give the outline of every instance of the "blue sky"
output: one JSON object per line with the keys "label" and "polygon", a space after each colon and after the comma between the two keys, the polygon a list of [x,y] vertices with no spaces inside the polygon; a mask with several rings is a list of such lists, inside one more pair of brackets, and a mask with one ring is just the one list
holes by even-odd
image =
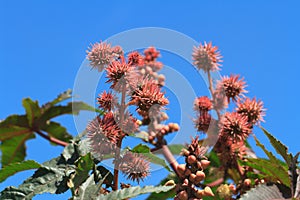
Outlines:
{"label": "blue sky", "polygon": [[[298,60],[300,51],[299,46],[300,27],[298,10],[300,5],[299,1],[260,1],[256,0],[252,1],[190,1],[186,3],[175,1],[108,1],[104,2],[96,1],[8,1],[0,0],[0,89],[1,93],[0,120],[11,114],[24,112],[21,103],[22,98],[29,96],[33,99],[38,99],[40,103],[44,103],[53,98],[59,93],[73,86],[78,69],[85,58],[85,52],[90,43],[106,39],[113,35],[133,28],[146,27],[160,27],[172,29],[183,33],[200,42],[205,41],[211,41],[220,48],[224,59],[221,75],[226,75],[231,73],[240,74],[245,77],[248,84],[249,96],[255,96],[264,101],[267,112],[263,126],[289,147],[291,152],[295,153],[299,150],[299,138],[296,126],[300,122],[299,111],[299,82],[298,75],[300,71]],[[50,146],[47,142],[39,138],[28,142],[28,158],[43,162],[59,154],[63,148]],[[25,177],[30,176],[32,172],[26,172],[9,179],[0,185],[0,190],[9,185],[19,185]],[[75,135],[76,131],[72,117],[63,117],[58,119]],[[164,53],[161,60],[171,66],[175,66],[179,62],[164,60]],[[267,141],[259,130],[254,131],[265,144]],[[158,177],[165,176],[166,172],[161,171],[153,173]],[[152,177],[146,183],[157,184],[157,178]],[[46,199],[52,197],[48,195],[35,197],[35,199]],[[66,199],[66,195],[57,197],[57,199]]]}

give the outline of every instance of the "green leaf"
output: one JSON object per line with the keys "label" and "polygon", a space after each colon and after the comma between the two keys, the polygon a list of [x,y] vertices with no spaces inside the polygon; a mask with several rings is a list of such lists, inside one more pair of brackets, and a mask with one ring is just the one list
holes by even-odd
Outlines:
{"label": "green leaf", "polygon": [[2,167],[3,167],[11,163],[23,161],[26,155],[26,149],[25,142],[30,139],[35,138],[35,135],[31,133],[27,133],[22,135],[13,137],[9,139],[2,141],[1,145],[0,143],[0,148],[2,152],[2,157],[1,161]]}
{"label": "green leaf", "polygon": [[160,165],[164,167],[169,171],[171,171],[169,167],[166,163],[164,159],[160,158],[154,154],[152,153],[151,152],[150,148],[148,146],[141,144],[138,145],[131,150],[132,152],[136,153],[140,153],[144,156],[151,162],[155,164],[156,164]]}
{"label": "green leaf", "polygon": [[101,195],[96,199],[103,200],[121,199],[125,199],[135,197],[139,195],[144,194],[156,192],[157,193],[162,192],[166,192],[174,188],[175,186],[175,185],[173,186],[146,186],[142,188],[139,186],[127,188],[115,191],[112,192],[106,195]]}
{"label": "green leaf", "polygon": [[25,127],[29,128],[27,116],[25,115],[13,115],[9,116],[4,120],[0,122],[0,128],[4,127],[17,126],[21,127]]}
{"label": "green leaf", "polygon": [[[75,163],[81,155],[78,155],[77,144],[69,144],[64,150],[64,156],[63,154],[59,157],[53,159],[42,164],[40,168],[28,179],[21,184],[18,188],[14,187],[9,187],[5,189],[5,190],[1,192],[1,198],[8,199],[32,199],[36,194],[40,194],[48,192],[49,193],[54,193],[59,194],[64,192],[70,189],[67,184],[69,179],[76,173],[76,167]],[[65,158],[65,156],[68,155],[68,159]],[[79,163],[76,165],[79,166]]]}
{"label": "green leaf", "polygon": [[208,158],[208,159],[211,163],[210,164],[210,166],[219,167],[221,164],[219,157],[214,149],[209,153]]}
{"label": "green leaf", "polygon": [[75,163],[76,167],[77,167],[76,170],[74,178],[73,177],[72,181],[74,185],[74,188],[78,188],[88,177],[89,176],[89,172],[93,169],[94,163],[92,158],[90,154],[90,153],[86,155],[79,158]]}
{"label": "green leaf", "polygon": [[173,155],[180,155],[183,148],[184,150],[185,146],[181,144],[171,144],[173,145],[168,145],[169,150],[170,150]]}
{"label": "green leaf", "polygon": [[283,195],[280,191],[276,185],[269,185],[261,184],[243,194],[240,199],[243,200],[253,200],[253,199],[257,200],[276,199],[285,199]]}
{"label": "green leaf", "polygon": [[290,187],[290,182],[288,174],[286,169],[279,163],[277,164],[265,159],[259,159],[251,158],[247,158],[247,161],[238,161],[244,165],[251,167],[254,169],[259,170],[262,174],[266,175],[267,178],[275,182],[280,181],[280,182],[288,187]]}
{"label": "green leaf", "polygon": [[[43,164],[33,175],[17,188],[15,187],[9,187],[5,189],[5,190],[1,192],[1,198],[6,199],[31,199],[37,194],[41,194],[47,192],[52,193],[58,193],[59,189],[62,190],[60,187],[62,187],[61,184],[66,173],[66,165],[58,165],[59,158],[55,158]],[[64,190],[66,190],[69,188],[63,184]]]}
{"label": "green leaf", "polygon": [[[146,199],[149,200],[165,200],[170,198],[174,198],[175,194],[176,196],[175,188],[172,189],[166,192],[154,193],[153,193]],[[163,185],[167,182],[171,180],[172,180],[176,183],[180,182],[179,181],[178,178],[175,173],[170,173],[167,177],[162,180],[158,186],[161,185]]]}
{"label": "green leaf", "polygon": [[29,128],[16,126],[14,125],[12,125],[8,127],[0,127],[0,141],[3,141],[11,138],[14,137],[30,133],[32,133],[32,132]]}
{"label": "green leaf", "polygon": [[288,166],[289,164],[290,166],[292,159],[292,155],[290,154],[288,154],[288,148],[284,145],[272,135],[266,130],[263,128],[261,128],[266,136],[267,136],[270,142],[275,149],[277,153],[281,155],[286,162]]}
{"label": "green leaf", "polygon": [[26,161],[15,163],[10,164],[6,166],[0,170],[0,183],[7,179],[9,177],[19,172],[31,169],[36,169],[40,167],[41,165],[36,162],[32,160],[28,160]]}
{"label": "green leaf", "polygon": [[66,128],[62,126],[58,123],[51,121],[47,121],[41,129],[42,130],[48,133],[49,136],[56,138],[63,141],[68,142],[73,138],[72,135],[71,135],[67,132]]}
{"label": "green leaf", "polygon": [[24,98],[22,102],[23,106],[24,107],[26,111],[26,115],[28,120],[29,126],[32,126],[34,124],[34,120],[40,116],[41,115],[41,111],[37,101],[33,101],[29,98]]}
{"label": "green leaf", "polygon": [[98,195],[98,193],[100,190],[101,185],[99,184],[100,185],[95,184],[94,177],[93,173],[78,189],[77,196],[73,197],[74,200],[78,200],[95,199]]}
{"label": "green leaf", "polygon": [[299,151],[295,156],[292,156],[292,161],[289,167],[288,171],[291,183],[291,186],[292,194],[295,195],[294,198],[297,198],[298,195],[300,198],[300,173],[299,175],[300,170],[298,168],[298,160],[300,153]]}
{"label": "green leaf", "polygon": [[68,89],[68,90],[58,95],[57,98],[56,98],[53,100],[43,105],[42,108],[43,111],[48,109],[53,106],[59,103],[72,97],[71,92],[72,94],[72,90],[70,89]]}
{"label": "green leaf", "polygon": [[73,196],[73,200],[81,200],[92,199],[96,199],[99,193],[100,189],[102,185],[106,179],[109,173],[105,174],[102,179],[96,184],[94,180],[95,178],[93,173],[78,189],[77,195],[74,198]]}
{"label": "green leaf", "polygon": [[105,113],[104,112],[93,107],[88,105],[88,104],[81,102],[71,102],[66,105],[60,105],[51,107],[48,109],[41,115],[40,120],[40,121],[42,124],[46,122],[46,121],[58,116],[66,114],[71,114],[78,115],[80,111],[84,110],[89,111],[97,112],[101,114]]}
{"label": "green leaf", "polygon": [[253,136],[256,142],[256,145],[260,147],[265,153],[268,157],[272,163],[278,163],[278,159],[271,153],[273,152],[268,151],[262,143],[260,143],[258,139],[254,136]]}

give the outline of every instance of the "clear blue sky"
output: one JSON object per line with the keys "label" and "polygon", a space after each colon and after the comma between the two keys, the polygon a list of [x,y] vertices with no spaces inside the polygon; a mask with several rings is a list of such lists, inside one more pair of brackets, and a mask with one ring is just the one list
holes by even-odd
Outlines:
{"label": "clear blue sky", "polygon": [[[254,1],[192,1],[185,3],[177,1],[112,1],[104,3],[97,1],[8,1],[0,0],[0,89],[1,93],[0,120],[11,114],[24,112],[21,103],[22,98],[29,96],[44,103],[68,88],[72,88],[77,71],[85,57],[85,52],[89,44],[100,40],[104,40],[113,35],[129,29],[141,27],[162,27],[172,29],[183,33],[199,41],[211,41],[219,47],[224,58],[221,74],[238,73],[245,77],[249,86],[250,96],[256,96],[264,101],[267,112],[265,127],[284,143],[289,146],[291,152],[295,153],[300,150],[299,145],[299,132],[296,127],[300,120],[299,113],[299,77],[300,68],[298,59],[300,53],[299,44],[300,26],[299,1],[278,1],[274,0]],[[28,158],[43,162],[59,154],[63,148],[50,146],[45,140],[39,138],[28,142]],[[25,172],[9,179],[0,185],[0,190],[9,185],[19,185],[25,177],[30,176],[32,172]],[[58,119],[67,126],[69,131],[76,135],[72,117]],[[34,199],[55,199],[48,195],[41,195]],[[262,141],[267,142],[260,131],[256,129],[256,133]],[[146,183],[157,184],[156,178],[152,177]],[[165,171],[152,174],[158,177],[165,176]],[[66,199],[66,196],[57,196],[57,199]]]}

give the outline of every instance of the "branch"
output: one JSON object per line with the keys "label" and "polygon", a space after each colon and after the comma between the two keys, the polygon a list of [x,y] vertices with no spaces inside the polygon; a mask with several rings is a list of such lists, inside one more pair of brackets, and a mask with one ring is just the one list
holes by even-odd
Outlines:
{"label": "branch", "polygon": [[65,147],[69,144],[68,143],[60,140],[56,138],[50,136],[44,133],[39,130],[36,130],[35,132],[42,137],[49,141],[61,146]]}
{"label": "branch", "polygon": [[121,131],[121,136],[117,144],[117,147],[115,157],[114,174],[113,186],[113,190],[118,190],[118,182],[119,172],[118,167],[119,169],[120,150],[122,145],[122,140],[124,136],[122,129],[123,127],[124,114],[126,105],[125,106],[126,90],[126,85],[124,84],[122,88],[121,104],[120,111],[120,120],[119,124]]}

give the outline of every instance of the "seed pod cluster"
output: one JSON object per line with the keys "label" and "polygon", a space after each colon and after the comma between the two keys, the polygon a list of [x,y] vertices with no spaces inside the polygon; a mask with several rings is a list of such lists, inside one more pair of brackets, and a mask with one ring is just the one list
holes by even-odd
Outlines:
{"label": "seed pod cluster", "polygon": [[207,168],[210,163],[205,156],[203,156],[205,152],[204,148],[199,145],[197,136],[188,147],[188,149],[183,149],[182,154],[185,158],[185,164],[179,164],[177,167],[177,171],[180,178],[181,182],[178,188],[177,193],[175,200],[180,200],[201,199],[206,196],[214,196],[214,195],[210,187],[206,186],[203,190],[198,188],[202,185],[200,184],[205,178],[205,174],[203,170]]}

